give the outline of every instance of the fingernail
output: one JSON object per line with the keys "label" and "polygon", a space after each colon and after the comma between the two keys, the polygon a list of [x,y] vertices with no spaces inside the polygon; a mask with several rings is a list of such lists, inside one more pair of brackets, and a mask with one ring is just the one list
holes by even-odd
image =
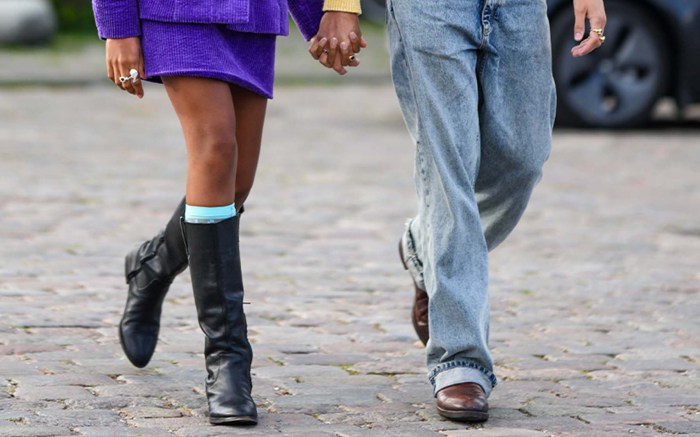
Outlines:
{"label": "fingernail", "polygon": [[331,47],[335,48],[336,46],[337,48],[338,43],[337,39],[335,37],[331,39]]}
{"label": "fingernail", "polygon": [[351,32],[349,36],[352,41],[353,39],[353,41],[357,39],[357,35],[353,32]]}
{"label": "fingernail", "polygon": [[319,44],[324,45],[327,43],[327,39],[328,38],[324,37],[320,40]]}
{"label": "fingernail", "polygon": [[577,32],[575,35],[575,39],[576,41],[580,41],[583,37],[583,33],[581,32]]}
{"label": "fingernail", "polygon": [[340,46],[341,50],[347,50],[349,45],[346,41],[342,41],[344,42],[341,42]]}

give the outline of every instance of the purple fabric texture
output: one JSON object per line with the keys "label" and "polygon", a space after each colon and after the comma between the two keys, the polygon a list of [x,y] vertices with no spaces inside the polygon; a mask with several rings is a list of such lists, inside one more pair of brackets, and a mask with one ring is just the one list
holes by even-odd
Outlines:
{"label": "purple fabric texture", "polygon": [[323,0],[92,0],[93,8],[99,36],[103,39],[141,37],[147,81],[161,82],[161,76],[192,76],[213,78],[236,84],[271,99],[273,94],[275,41],[276,35],[288,35],[288,14],[292,15],[303,36],[308,40],[317,33],[323,11]]}
{"label": "purple fabric texture", "polygon": [[175,75],[213,78],[235,84],[268,98],[272,98],[273,92],[275,47],[276,35],[229,31],[226,25],[216,24],[182,23],[174,23],[146,20],[141,20],[143,57],[148,81],[161,82],[161,76],[171,76]]}
{"label": "purple fabric texture", "polygon": [[99,36],[104,39],[111,38],[123,38],[141,35],[140,20],[147,20],[178,23],[224,24],[230,30],[241,32],[264,33],[283,35],[288,33],[287,15],[291,14],[304,37],[308,40],[317,32],[323,10],[323,0],[92,0],[93,8]]}

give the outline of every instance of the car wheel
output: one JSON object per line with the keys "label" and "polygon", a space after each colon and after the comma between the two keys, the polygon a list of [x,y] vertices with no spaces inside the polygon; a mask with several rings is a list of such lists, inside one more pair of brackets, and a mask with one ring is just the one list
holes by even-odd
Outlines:
{"label": "car wheel", "polygon": [[558,103],[557,120],[561,125],[613,128],[638,126],[648,120],[655,104],[666,90],[669,76],[669,64],[667,43],[659,27],[646,10],[630,2],[610,1],[606,3],[607,16],[606,41],[602,47],[590,54],[580,58],[573,58],[570,53],[574,21],[573,11],[569,8],[558,14],[552,21],[553,72],[557,86]]}

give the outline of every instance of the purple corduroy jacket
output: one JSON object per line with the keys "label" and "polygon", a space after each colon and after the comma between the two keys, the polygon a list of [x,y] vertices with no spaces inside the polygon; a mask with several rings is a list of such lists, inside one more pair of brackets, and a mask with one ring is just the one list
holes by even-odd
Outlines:
{"label": "purple corduroy jacket", "polygon": [[104,39],[141,36],[140,19],[179,23],[197,23],[224,24],[233,31],[288,35],[288,14],[291,14],[302,34],[307,40],[317,33],[323,9],[323,0],[92,0],[93,8],[99,36]]}

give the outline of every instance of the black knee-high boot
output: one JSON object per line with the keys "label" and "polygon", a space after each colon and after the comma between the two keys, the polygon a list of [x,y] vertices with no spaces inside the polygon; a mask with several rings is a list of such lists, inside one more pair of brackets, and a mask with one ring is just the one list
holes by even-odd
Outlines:
{"label": "black knee-high boot", "polygon": [[244,289],[243,288],[238,238],[240,216],[238,215],[215,224],[201,224],[183,223],[195,301],[200,326],[205,335],[205,356],[207,373],[206,390],[209,406],[210,423],[222,425],[248,425],[257,423],[257,410],[251,395],[252,383],[250,374],[252,358],[252,350],[247,338],[247,326],[243,308]]}
{"label": "black knee-high boot", "polygon": [[140,367],[146,366],[150,360],[156,347],[159,332],[162,303],[169,288],[175,277],[187,267],[187,256],[181,232],[180,219],[184,216],[185,206],[184,197],[166,227],[152,239],[144,242],[126,256],[125,269],[126,281],[129,287],[126,305],[119,327],[120,341],[124,352],[133,365]]}

